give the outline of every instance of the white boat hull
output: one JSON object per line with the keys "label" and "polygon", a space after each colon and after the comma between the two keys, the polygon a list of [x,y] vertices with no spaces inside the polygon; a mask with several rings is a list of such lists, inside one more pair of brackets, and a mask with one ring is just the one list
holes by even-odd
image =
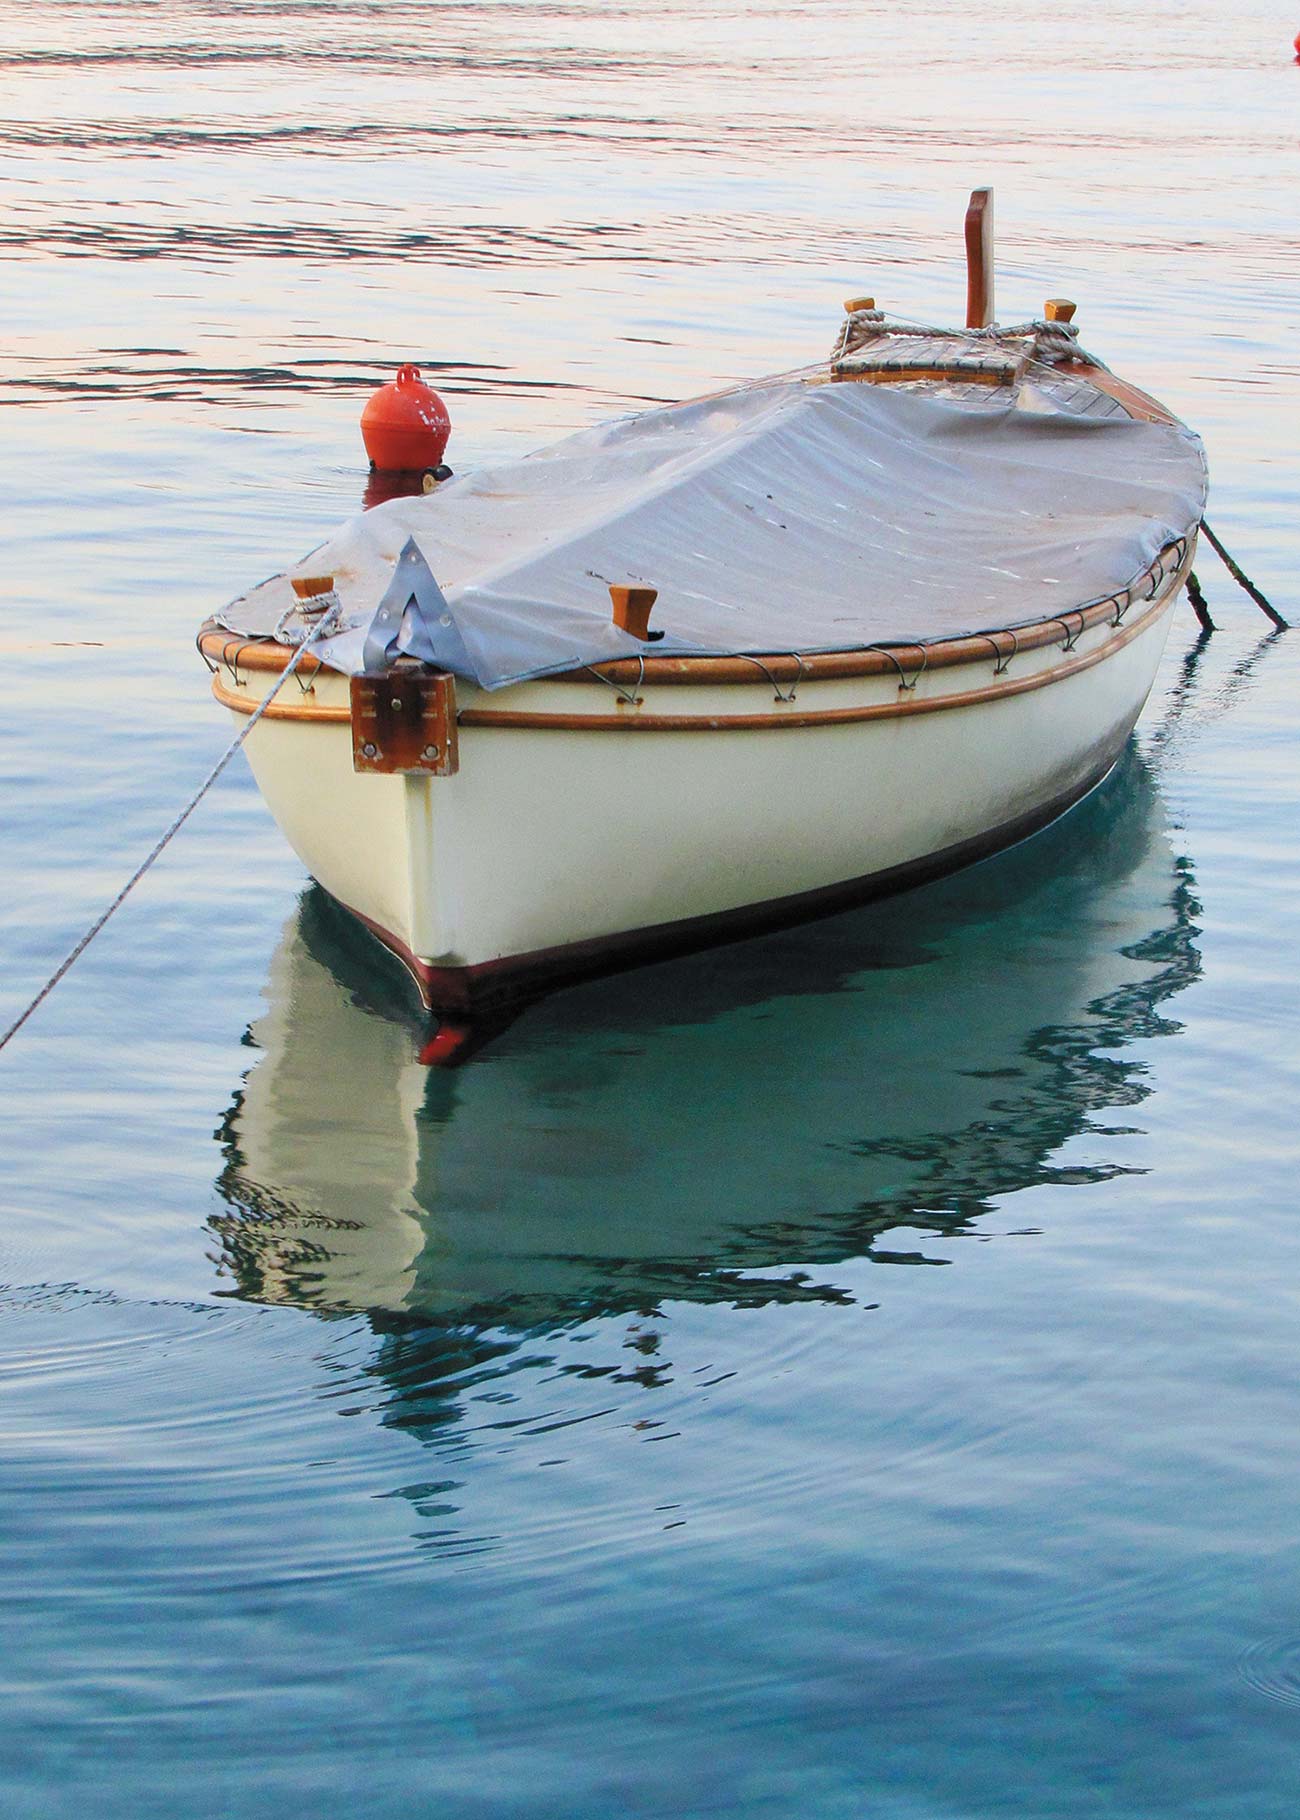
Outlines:
{"label": "white boat hull", "polygon": [[[251,734],[246,749],[259,786],[282,830],[312,875],[405,960],[430,1005],[468,1007],[527,991],[528,982],[576,975],[816,913],[932,877],[1023,837],[1080,799],[1113,765],[1149,694],[1193,549],[1187,545],[1151,600],[1083,630],[1062,623],[1058,642],[1020,651],[1006,633],[970,662],[888,672],[804,681],[784,700],[756,663],[754,683],[646,683],[627,702],[605,681],[546,680],[485,694],[459,683],[460,765],[453,777],[354,772],[347,678],[322,670],[304,695],[292,681]],[[217,671],[216,691],[241,721],[277,681],[272,671],[235,667]]]}

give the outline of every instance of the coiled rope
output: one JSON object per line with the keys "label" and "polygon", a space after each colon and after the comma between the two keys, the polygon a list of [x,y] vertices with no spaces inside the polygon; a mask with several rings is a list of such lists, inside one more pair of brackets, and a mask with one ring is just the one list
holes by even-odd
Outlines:
{"label": "coiled rope", "polygon": [[323,617],[314,624],[273,686],[196,790],[112,900],[84,933],[21,1013],[0,1036],[0,1051],[5,1047],[52,992],[159,857],[241,748],[280,690],[295,673],[309,648],[334,627],[338,613],[337,602],[332,602]]}

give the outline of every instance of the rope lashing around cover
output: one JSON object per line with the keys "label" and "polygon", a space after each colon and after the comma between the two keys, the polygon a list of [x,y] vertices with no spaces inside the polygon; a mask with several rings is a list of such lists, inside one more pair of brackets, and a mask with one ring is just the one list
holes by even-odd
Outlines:
{"label": "rope lashing around cover", "polygon": [[[51,993],[158,858],[226,768],[290,677],[294,675],[311,645],[333,628],[340,610],[337,598],[332,595],[325,611],[306,632],[291,659],[259,705],[197,789],[105,909],[89,927],[17,1018],[0,1035],[0,1051],[4,1048]],[[278,636],[287,635],[277,627]]]}
{"label": "rope lashing around cover", "polygon": [[876,341],[897,338],[931,339],[972,344],[971,351],[1016,351],[1030,360],[1051,366],[1077,358],[1105,372],[1105,364],[1078,345],[1078,329],[1072,322],[1037,320],[1004,327],[995,323],[983,328],[947,328],[930,326],[888,316],[873,308],[850,312],[845,318],[830,357],[834,363]]}

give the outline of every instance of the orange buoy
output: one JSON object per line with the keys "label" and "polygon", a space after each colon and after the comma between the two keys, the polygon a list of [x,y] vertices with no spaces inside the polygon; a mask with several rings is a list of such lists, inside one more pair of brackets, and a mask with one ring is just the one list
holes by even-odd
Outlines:
{"label": "orange buoy", "polygon": [[395,381],[379,388],[368,401],[361,416],[361,430],[366,451],[374,468],[388,471],[436,469],[441,465],[450,433],[450,418],[442,398],[421,380],[419,367],[406,363],[399,369]]}

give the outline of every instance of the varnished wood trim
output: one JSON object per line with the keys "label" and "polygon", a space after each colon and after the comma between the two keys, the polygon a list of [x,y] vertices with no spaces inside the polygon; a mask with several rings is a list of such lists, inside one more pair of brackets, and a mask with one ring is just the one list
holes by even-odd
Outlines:
{"label": "varnished wood trim", "polygon": [[[299,700],[278,698],[265,707],[264,718],[268,720],[291,720],[297,722],[351,725],[350,706],[341,704],[335,705],[314,702],[304,697]],[[212,693],[218,702],[238,713],[251,715],[262,705],[261,698],[242,688],[228,684],[218,670],[212,676]]]}
{"label": "varnished wood trim", "polygon": [[919,364],[894,368],[865,368],[854,371],[837,371],[836,380],[882,384],[898,382],[932,381],[949,383],[976,384],[992,387],[1011,385],[1015,377],[1013,370],[991,370],[975,368],[959,369],[952,366]]}
{"label": "varnished wood trim", "polygon": [[1121,404],[1133,419],[1178,425],[1181,420],[1164,405],[1139,388],[1109,372],[1084,361],[1076,361],[1060,367],[1059,371],[1084,378],[1097,389]]}
{"label": "varnished wood trim", "polygon": [[[201,630],[197,642],[199,651],[209,662],[222,665],[236,676],[241,672],[273,673],[283,670],[293,655],[293,648],[270,639],[252,639],[215,627]],[[341,674],[310,654],[303,660],[297,674],[307,686],[318,674]]]}
{"label": "varnished wood trim", "polygon": [[[900,643],[795,656],[787,652],[756,657],[689,657],[659,656],[613,661],[598,666],[598,675],[611,683],[653,686],[750,685],[765,678],[785,684],[896,673],[901,663],[906,670],[938,670],[979,661],[993,649],[1005,658],[1061,642],[1065,625],[1074,635],[1113,618],[1117,605],[1113,598],[1007,631],[955,636],[923,645]],[[221,629],[202,631],[198,644],[205,658],[237,673],[274,673],[283,669],[293,653],[289,646],[243,639]],[[1160,569],[1171,575],[1168,565],[1178,545],[1170,543],[1143,575],[1136,578],[1130,591],[1140,596],[1145,583]],[[592,669],[560,672],[544,679],[549,684],[592,684]],[[308,659],[301,673],[305,682],[329,667]],[[1191,561],[1194,538],[1190,534],[1179,577]],[[1142,400],[1146,397],[1116,380],[1114,384]],[[1168,416],[1154,401],[1147,400],[1153,411]]]}
{"label": "varnished wood trim", "polygon": [[[828,727],[897,718],[975,706],[1041,689],[1088,669],[1112,656],[1156,621],[1172,605],[1178,589],[1176,585],[1163,592],[1140,615],[1097,649],[1024,676],[1005,676],[980,687],[942,695],[851,706],[749,714],[687,715],[640,713],[633,709],[612,713],[562,713],[528,710],[464,708],[457,717],[460,727],[507,728],[550,731],[685,732],[726,732]],[[351,724],[347,706],[276,700],[265,711],[265,718],[321,724]],[[251,715],[261,703],[254,694],[227,686],[220,672],[213,675],[212,688],[217,701],[237,712]],[[999,649],[990,638],[980,655],[986,662],[998,660]],[[1011,652],[1001,651],[1004,661]]]}
{"label": "varnished wood trim", "polygon": [[459,717],[461,726],[532,728],[536,729],[644,732],[765,730],[825,727],[924,714],[974,706],[1046,687],[1090,668],[1113,655],[1151,625],[1173,602],[1173,590],[1149,606],[1142,615],[1096,650],[1025,676],[1007,677],[984,686],[947,695],[844,707],[749,714],[697,715],[642,714],[632,711],[610,714],[552,714],[531,711],[466,708]]}

